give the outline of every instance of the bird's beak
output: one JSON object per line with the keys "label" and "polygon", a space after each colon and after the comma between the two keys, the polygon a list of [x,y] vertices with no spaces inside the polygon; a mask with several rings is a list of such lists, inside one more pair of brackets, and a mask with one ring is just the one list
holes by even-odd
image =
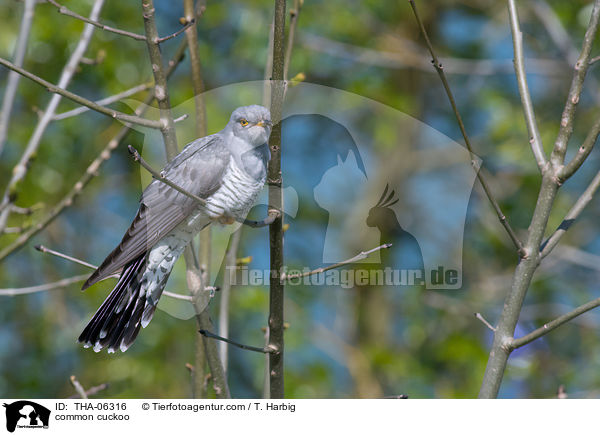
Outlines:
{"label": "bird's beak", "polygon": [[256,125],[256,126],[265,127],[269,127],[271,126],[271,122],[270,121],[260,120]]}

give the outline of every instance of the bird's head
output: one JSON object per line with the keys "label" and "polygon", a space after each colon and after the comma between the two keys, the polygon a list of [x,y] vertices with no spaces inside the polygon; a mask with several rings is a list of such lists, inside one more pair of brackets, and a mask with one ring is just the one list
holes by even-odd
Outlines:
{"label": "bird's head", "polygon": [[270,111],[265,107],[258,105],[251,105],[237,108],[232,114],[229,123],[233,133],[237,137],[249,143],[255,147],[267,143],[271,132],[272,125]]}

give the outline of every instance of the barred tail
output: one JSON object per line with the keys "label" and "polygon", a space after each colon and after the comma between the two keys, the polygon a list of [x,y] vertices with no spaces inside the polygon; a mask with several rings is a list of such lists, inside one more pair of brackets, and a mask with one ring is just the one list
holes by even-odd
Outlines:
{"label": "barred tail", "polygon": [[[150,321],[156,308],[157,300],[147,300],[146,293],[147,280],[142,279],[147,263],[146,252],[126,265],[115,287],[94,315],[77,340],[87,348],[92,346],[96,353],[108,346],[108,352],[112,353],[119,349],[123,352],[129,348],[137,336],[141,326],[146,327]],[[163,285],[167,283],[165,278]]]}

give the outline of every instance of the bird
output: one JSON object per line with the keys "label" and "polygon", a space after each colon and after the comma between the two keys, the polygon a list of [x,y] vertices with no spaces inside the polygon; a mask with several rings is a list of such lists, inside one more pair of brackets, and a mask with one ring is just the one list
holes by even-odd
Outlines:
{"label": "bird", "polygon": [[193,140],[163,168],[161,175],[185,190],[205,199],[204,205],[155,178],[142,193],[137,214],[119,244],[83,284],[82,290],[120,271],[118,282],[77,339],[85,347],[98,352],[105,348],[112,354],[117,350],[124,352],[132,345],[141,328],[148,327],[175,262],[195,235],[202,229],[212,223],[230,224],[245,217],[264,186],[270,154],[268,142],[272,127],[269,109],[259,105],[241,106],[233,111],[225,128],[217,133]]}

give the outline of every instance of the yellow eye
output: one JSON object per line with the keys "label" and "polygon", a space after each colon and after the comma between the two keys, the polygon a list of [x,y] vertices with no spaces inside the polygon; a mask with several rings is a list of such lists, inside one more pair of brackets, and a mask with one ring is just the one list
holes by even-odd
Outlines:
{"label": "yellow eye", "polygon": [[248,125],[249,123],[246,119],[242,119],[239,121],[242,126],[244,127]]}

